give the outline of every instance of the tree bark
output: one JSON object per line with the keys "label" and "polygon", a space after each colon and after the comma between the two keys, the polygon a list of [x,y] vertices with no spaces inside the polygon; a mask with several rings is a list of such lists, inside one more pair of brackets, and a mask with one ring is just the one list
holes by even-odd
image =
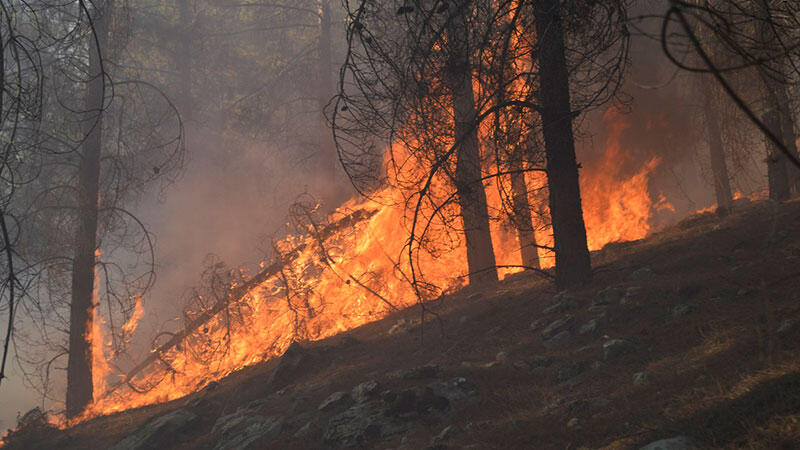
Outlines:
{"label": "tree bark", "polygon": [[528,192],[521,153],[520,149],[515,149],[513,153],[510,167],[511,171],[512,204],[514,217],[513,216],[514,224],[516,230],[522,258],[522,264],[527,267],[536,269],[540,269],[540,264],[536,239],[528,196]]}
{"label": "tree bark", "polygon": [[578,168],[575,154],[569,86],[559,5],[558,0],[537,0],[534,4],[534,17],[538,42],[539,82],[538,96],[541,112],[549,186],[549,204],[553,231],[556,268],[556,282],[559,287],[582,285],[591,281],[592,275],[585,228],[581,206]]}
{"label": "tree bark", "polygon": [[456,168],[455,181],[464,229],[470,284],[494,283],[498,281],[495,257],[491,237],[487,200],[482,179],[481,164],[471,66],[469,54],[467,19],[465,13],[471,3],[467,0],[456,1],[454,14],[449,18],[446,29],[449,42],[449,64],[447,81],[452,97],[454,120],[454,134],[456,141]]}
{"label": "tree bark", "polygon": [[724,212],[730,209],[733,201],[730,183],[722,141],[718,114],[714,106],[711,92],[709,92],[711,84],[706,82],[702,88],[704,101],[704,112],[707,130],[715,194],[719,212]]}
{"label": "tree bark", "polygon": [[85,106],[84,129],[85,140],[80,153],[78,181],[78,212],[72,273],[68,364],[67,376],[66,414],[68,419],[80,415],[93,401],[92,360],[93,321],[96,306],[94,294],[99,198],[99,185],[102,133],[102,112],[104,105],[104,77],[97,40],[101,43],[107,36],[108,16],[111,12],[112,5],[109,1],[104,8],[99,9],[94,19],[94,35],[89,34],[89,67]]}
{"label": "tree bark", "polygon": [[[788,116],[791,121],[788,109],[788,96],[785,96],[785,82],[781,73],[777,75],[768,72],[762,67],[756,67],[762,82],[762,89],[766,110],[763,116],[764,124],[775,135],[782,139],[784,145],[790,148],[783,131],[784,116]],[[782,201],[788,199],[790,195],[790,188],[787,158],[772,141],[766,138],[767,165],[769,196],[771,200]],[[761,17],[758,28],[759,39],[767,52],[774,39],[773,33],[769,25],[771,18],[768,1],[764,0],[758,0],[758,6]],[[783,99],[780,93],[784,94]]]}

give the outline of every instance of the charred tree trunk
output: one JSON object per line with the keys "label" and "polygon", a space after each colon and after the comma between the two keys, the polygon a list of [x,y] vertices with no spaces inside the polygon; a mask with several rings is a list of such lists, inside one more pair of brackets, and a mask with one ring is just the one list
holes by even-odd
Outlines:
{"label": "charred tree trunk", "polygon": [[448,86],[452,96],[456,145],[456,168],[455,181],[464,228],[470,284],[490,283],[498,281],[495,258],[491,237],[487,200],[482,178],[480,153],[477,128],[471,65],[469,55],[469,42],[466,13],[470,1],[463,0],[455,3],[455,13],[448,19],[447,32],[450,53],[447,80]]}
{"label": "charred tree trunk", "polygon": [[[771,200],[779,201],[788,200],[790,192],[787,163],[786,158],[776,145],[769,139],[765,139],[765,143],[767,150],[767,158],[766,156],[769,196]],[[779,111],[773,109],[764,114],[763,119],[764,123],[771,132],[777,136],[781,136],[781,119]]]}
{"label": "charred tree trunk", "polygon": [[536,269],[540,268],[537,242],[533,225],[527,187],[524,170],[523,161],[520,149],[515,149],[511,162],[511,173],[510,177],[511,181],[512,195],[513,218],[516,231],[521,252],[522,262],[524,266]]}
{"label": "charred tree trunk", "polygon": [[[764,123],[774,135],[779,137],[786,146],[790,148],[783,131],[784,116],[790,116],[788,109],[788,98],[785,94],[785,81],[780,73],[768,73],[764,67],[758,67],[757,69],[762,82],[762,88],[766,111],[763,117]],[[771,200],[782,201],[788,199],[790,195],[790,188],[787,158],[772,141],[766,138],[767,165],[769,196]],[[769,25],[771,21],[769,5],[766,0],[758,0],[757,5],[761,18],[758,28],[760,43],[764,46],[765,52],[769,53],[769,48],[775,37]]]}
{"label": "charred tree trunk", "polygon": [[89,35],[89,67],[85,106],[84,130],[85,140],[79,153],[78,212],[72,272],[66,406],[67,419],[79,416],[93,401],[92,361],[92,338],[95,304],[94,294],[99,198],[99,185],[102,133],[102,113],[104,106],[104,75],[101,62],[101,51],[96,42],[105,40],[109,16],[112,6],[111,2],[107,2],[105,8],[99,9],[94,21],[94,35]]}
{"label": "charred tree trunk", "polygon": [[549,190],[549,205],[553,230],[556,267],[556,284],[561,287],[580,285],[590,282],[592,274],[581,204],[578,168],[575,155],[568,75],[564,50],[564,44],[558,0],[539,0],[534,3],[534,15],[538,47],[539,73],[540,83],[538,93],[545,144]]}
{"label": "charred tree trunk", "polygon": [[733,198],[731,190],[729,177],[722,140],[719,121],[719,116],[714,106],[709,82],[702,88],[704,100],[704,113],[707,127],[708,139],[715,194],[718,207],[718,212],[724,213],[731,208]]}
{"label": "charred tree trunk", "polygon": [[[778,103],[778,110],[780,114],[781,126],[781,136],[783,142],[792,154],[799,156],[797,144],[797,135],[795,128],[790,99],[786,89],[786,85],[783,83],[776,87],[776,95]],[[796,192],[800,192],[800,169],[789,163],[782,154],[787,170],[788,182],[790,189],[794,189]]]}

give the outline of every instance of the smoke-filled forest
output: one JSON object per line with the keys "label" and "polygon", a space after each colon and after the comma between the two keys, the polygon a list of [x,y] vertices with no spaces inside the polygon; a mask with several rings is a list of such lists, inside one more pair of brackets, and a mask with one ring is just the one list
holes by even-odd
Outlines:
{"label": "smoke-filled forest", "polygon": [[0,0],[0,430],[0,447],[12,449],[508,448],[611,449],[800,448],[800,3],[778,0]]}

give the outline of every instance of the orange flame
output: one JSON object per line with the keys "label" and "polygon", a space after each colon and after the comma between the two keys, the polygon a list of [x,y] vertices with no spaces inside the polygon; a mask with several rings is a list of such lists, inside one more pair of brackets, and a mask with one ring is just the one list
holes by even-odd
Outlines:
{"label": "orange flame", "polygon": [[[112,391],[106,390],[124,375],[110,373],[107,346],[102,346],[102,320],[95,321],[95,374],[96,401],[80,420],[144,405],[172,400],[196,391],[211,381],[218,380],[235,371],[281,354],[294,339],[319,340],[384,317],[395,308],[412,306],[419,300],[409,281],[406,241],[409,230],[409,206],[401,190],[389,187],[377,194],[374,200],[351,200],[337,210],[332,217],[340,217],[352,211],[376,211],[369,218],[325,240],[324,252],[313,236],[289,235],[276,245],[283,251],[305,245],[298,257],[279,274],[267,280],[191,335],[184,344],[171,349],[135,383],[149,383],[142,393],[123,385]],[[582,178],[583,205],[590,249],[599,249],[608,242],[638,239],[647,235],[654,208],[672,208],[662,194],[654,206],[648,191],[649,176],[661,161],[657,158],[650,159],[633,175],[625,177],[619,168],[626,159],[619,138],[628,125],[616,111],[609,110],[603,119],[612,131],[605,145],[605,156],[598,166],[585,169]],[[463,286],[467,269],[463,240],[457,235],[435,227],[429,240],[447,242],[433,253],[421,252],[417,255],[425,280],[436,284],[443,292]],[[504,232],[499,221],[492,221],[492,232],[498,264],[520,265],[521,259],[515,234]],[[132,333],[145,310],[138,298],[133,317],[122,328]],[[490,207],[497,211],[501,199],[494,189],[486,189]],[[531,188],[540,188],[545,178],[537,172],[526,180]],[[536,230],[539,244],[551,245],[552,237],[548,231]],[[544,267],[552,266],[552,259],[543,248],[540,253]],[[505,275],[522,269],[507,269]]]}

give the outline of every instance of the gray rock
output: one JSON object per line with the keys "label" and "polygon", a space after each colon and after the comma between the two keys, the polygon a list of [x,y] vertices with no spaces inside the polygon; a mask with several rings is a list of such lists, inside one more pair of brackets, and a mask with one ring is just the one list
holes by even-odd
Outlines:
{"label": "gray rock", "polygon": [[542,317],[531,322],[529,329],[533,331],[541,327],[545,324],[545,321]]}
{"label": "gray rock", "polygon": [[619,287],[610,286],[597,292],[593,305],[597,306],[600,305],[607,305],[618,302],[623,295]]}
{"label": "gray rock", "polygon": [[596,319],[592,319],[582,326],[579,330],[578,334],[582,335],[595,334],[598,330],[598,322]]}
{"label": "gray rock", "polygon": [[536,356],[534,360],[529,363],[529,367],[532,369],[539,368],[543,368],[547,367],[551,365],[553,361],[553,357],[543,356]]}
{"label": "gray rock", "polygon": [[790,334],[796,327],[797,323],[793,320],[788,318],[782,321],[777,330],[777,333],[782,336]]}
{"label": "gray rock", "polygon": [[281,357],[277,366],[269,380],[269,384],[277,388],[282,387],[295,379],[298,374],[309,370],[312,363],[312,354],[310,350],[303,347],[298,342],[292,342]]}
{"label": "gray rock", "polygon": [[556,376],[557,381],[561,382],[570,380],[585,373],[589,368],[589,364],[585,362],[567,362],[565,366],[558,370]]}
{"label": "gray rock", "polygon": [[588,308],[587,311],[593,314],[604,314],[607,310],[607,306],[605,305],[593,305]]}
{"label": "gray rock", "polygon": [[429,379],[438,377],[441,371],[439,366],[434,364],[428,364],[428,365],[406,369],[396,373],[397,377],[408,380],[412,380]]}
{"label": "gray rock", "polygon": [[376,381],[368,381],[359,384],[353,388],[351,392],[351,396],[356,403],[362,403],[368,400],[372,397],[376,395],[379,386]]}
{"label": "gray rock", "polygon": [[243,450],[264,448],[263,441],[278,436],[283,426],[282,418],[259,416],[250,416],[239,413],[219,417],[212,430],[212,434],[222,433],[213,450]]}
{"label": "gray rock", "polygon": [[306,438],[316,431],[319,428],[314,420],[308,422],[302,427],[295,432],[293,436],[298,439]]}
{"label": "gray rock", "polygon": [[576,300],[572,297],[562,296],[562,300],[556,302],[552,304],[543,310],[543,314],[548,314],[561,312],[577,308],[578,304]]}
{"label": "gray rock", "polygon": [[112,450],[134,450],[154,448],[164,448],[175,442],[177,437],[194,423],[198,420],[198,416],[186,410],[176,410],[151,420],[132,434],[128,436],[110,448]]}
{"label": "gray rock", "polygon": [[326,398],[318,407],[318,411],[331,411],[340,407],[347,403],[349,401],[348,394],[344,392],[338,391],[340,392],[335,392]]}
{"label": "gray rock", "polygon": [[691,311],[691,307],[688,305],[684,304],[680,304],[675,306],[672,310],[672,315],[673,319],[675,319],[688,315]]}
{"label": "gray rock", "polygon": [[495,361],[499,363],[506,363],[508,360],[508,356],[507,352],[503,351],[497,353],[495,357]]}
{"label": "gray rock", "polygon": [[580,428],[580,420],[577,418],[571,418],[567,423],[567,428]]}
{"label": "gray rock", "polygon": [[454,407],[474,397],[475,393],[464,378],[460,377],[435,383],[425,386],[412,388],[398,393],[388,390],[381,393],[380,397],[356,404],[330,418],[323,434],[323,441],[326,445],[350,447],[355,446],[368,447],[391,436],[401,434],[416,425],[418,421],[432,417],[439,417]]}
{"label": "gray rock", "polygon": [[566,344],[567,341],[571,335],[568,330],[564,330],[549,339],[545,340],[543,343],[544,347],[548,349],[552,349],[559,348]]}
{"label": "gray rock", "polygon": [[634,299],[638,298],[641,293],[642,289],[641,286],[631,286],[627,288],[623,297],[626,298],[630,299]]}
{"label": "gray rock", "polygon": [[645,372],[638,372],[633,374],[633,384],[636,386],[644,384],[647,380],[647,376]]}
{"label": "gray rock", "polygon": [[431,445],[435,446],[443,443],[463,433],[463,432],[458,426],[454,425],[450,425],[445,428],[437,435],[431,440]]}
{"label": "gray rock", "polygon": [[603,343],[604,359],[607,362],[612,362],[627,354],[632,352],[634,350],[634,346],[628,341],[621,339],[610,339]]}
{"label": "gray rock", "polygon": [[647,267],[643,267],[636,270],[631,274],[631,278],[635,280],[647,280],[652,278],[656,275],[653,270]]}
{"label": "gray rock", "polygon": [[574,321],[574,316],[569,315],[564,318],[556,320],[550,324],[544,329],[540,332],[541,339],[548,340],[561,332],[570,328]]}
{"label": "gray rock", "polygon": [[696,444],[694,440],[687,436],[677,436],[671,438],[659,440],[651,443],[640,448],[640,450],[691,450],[700,449],[700,446]]}

